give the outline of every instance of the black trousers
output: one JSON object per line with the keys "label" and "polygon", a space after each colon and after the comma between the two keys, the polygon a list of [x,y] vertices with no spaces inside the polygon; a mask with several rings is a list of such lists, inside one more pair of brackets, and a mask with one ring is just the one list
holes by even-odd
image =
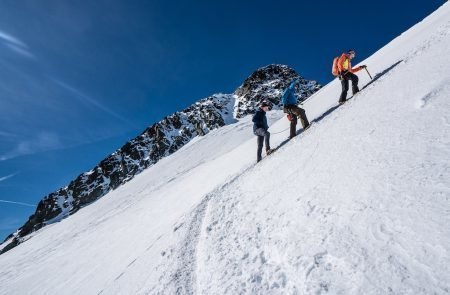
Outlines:
{"label": "black trousers", "polygon": [[257,137],[257,159],[258,163],[260,160],[261,162],[262,156],[263,143],[265,143],[266,151],[270,150],[270,133],[262,128],[259,128],[255,130],[254,133]]}
{"label": "black trousers", "polygon": [[342,88],[342,92],[340,97],[339,102],[345,102],[347,97],[347,93],[349,89],[349,80],[353,81],[352,82],[352,89],[353,95],[359,92],[358,83],[359,79],[358,76],[350,72],[347,72],[342,78],[341,82]]}
{"label": "black trousers", "polygon": [[292,138],[296,136],[296,132],[297,118],[298,117],[303,127],[303,129],[307,128],[310,124],[306,116],[306,114],[305,110],[301,108],[296,105],[286,105],[284,108],[284,112],[286,113],[293,114],[292,119],[290,123],[290,138]]}

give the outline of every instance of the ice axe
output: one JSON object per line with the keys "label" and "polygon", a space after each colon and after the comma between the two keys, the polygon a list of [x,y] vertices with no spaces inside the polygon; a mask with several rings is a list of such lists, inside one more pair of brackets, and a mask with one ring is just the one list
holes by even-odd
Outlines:
{"label": "ice axe", "polygon": [[373,79],[371,75],[367,69],[367,67],[364,67],[365,70],[369,76],[372,81]]}

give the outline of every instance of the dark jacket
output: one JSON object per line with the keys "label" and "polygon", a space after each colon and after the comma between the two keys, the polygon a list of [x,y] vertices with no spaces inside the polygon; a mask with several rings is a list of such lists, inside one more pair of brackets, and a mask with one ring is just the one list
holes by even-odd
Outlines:
{"label": "dark jacket", "polygon": [[263,109],[259,108],[254,115],[252,119],[252,122],[254,122],[253,131],[254,131],[259,128],[263,128],[266,132],[269,128],[267,121],[266,114],[266,113]]}

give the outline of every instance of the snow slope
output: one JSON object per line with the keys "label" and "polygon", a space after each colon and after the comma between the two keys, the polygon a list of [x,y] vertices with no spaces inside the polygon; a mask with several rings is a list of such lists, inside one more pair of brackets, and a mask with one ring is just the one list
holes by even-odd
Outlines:
{"label": "snow slope", "polygon": [[[315,122],[308,131],[286,143],[288,122],[280,112],[271,112],[270,119],[273,146],[282,145],[276,153],[255,165],[256,144],[248,117],[195,140],[139,175],[133,180],[78,213],[35,234],[31,240],[0,256],[0,294],[362,294],[450,294],[450,118],[450,4],[446,3],[426,19],[394,40],[365,61],[375,79],[358,95],[341,107],[336,107],[340,86],[339,81],[333,81],[304,104],[309,118]],[[360,86],[367,85],[370,81],[364,72],[359,72]]]}

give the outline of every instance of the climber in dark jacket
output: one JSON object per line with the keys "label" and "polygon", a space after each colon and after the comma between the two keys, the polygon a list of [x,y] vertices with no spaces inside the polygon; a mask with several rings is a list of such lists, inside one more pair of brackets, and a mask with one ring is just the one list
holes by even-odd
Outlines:
{"label": "climber in dark jacket", "polygon": [[295,88],[299,81],[295,79],[290,85],[284,92],[281,100],[284,107],[284,112],[288,114],[288,118],[290,118],[290,139],[296,136],[297,117],[299,118],[305,131],[310,125],[308,119],[307,119],[305,110],[297,106],[297,98],[295,94]]}
{"label": "climber in dark jacket", "polygon": [[270,134],[268,131],[269,126],[267,122],[266,113],[269,109],[269,104],[266,102],[262,102],[259,108],[256,112],[252,119],[254,123],[253,130],[254,133],[257,137],[257,162],[261,161],[262,157],[263,142],[265,142],[266,154],[269,155],[273,151],[270,147]]}

